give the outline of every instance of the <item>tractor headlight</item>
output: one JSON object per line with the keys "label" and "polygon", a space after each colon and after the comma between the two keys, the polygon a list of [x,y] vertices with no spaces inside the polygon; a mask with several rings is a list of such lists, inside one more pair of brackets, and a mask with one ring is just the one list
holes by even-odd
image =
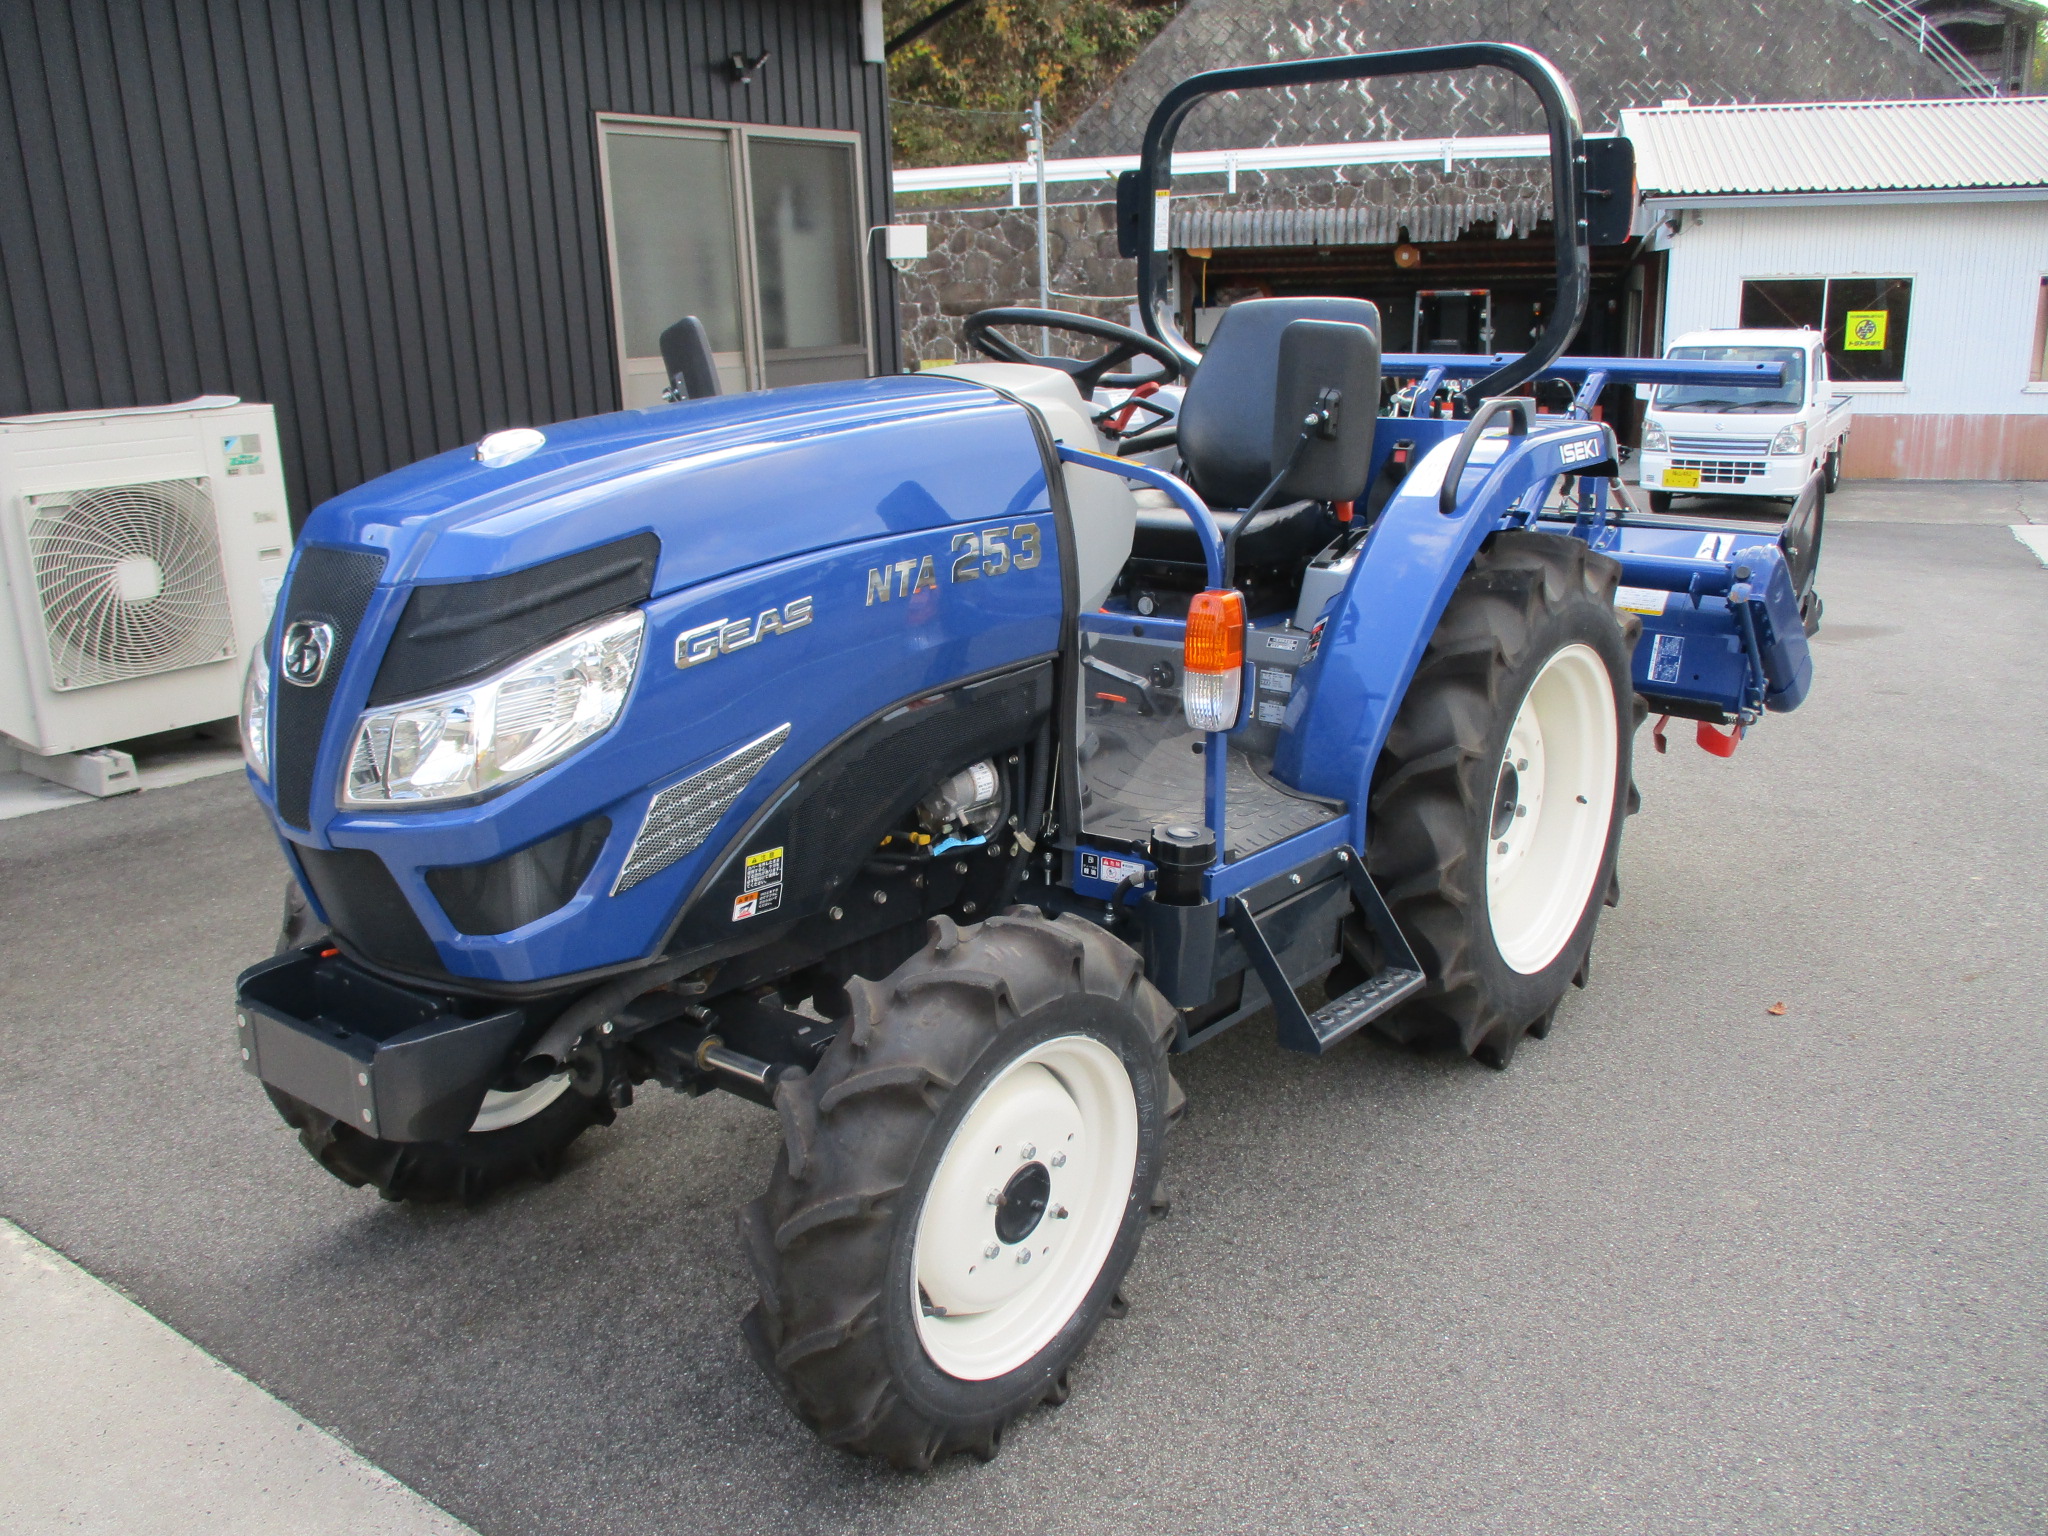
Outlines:
{"label": "tractor headlight", "polygon": [[1668,441],[1666,433],[1662,426],[1653,421],[1646,421],[1642,433],[1641,450],[1645,452],[1664,452],[1668,450]]}
{"label": "tractor headlight", "polygon": [[267,732],[271,677],[264,641],[253,652],[246,675],[239,718],[239,729],[242,748],[248,767],[265,783],[269,783],[268,739]]}
{"label": "tractor headlight", "polygon": [[1769,451],[1773,455],[1794,455],[1804,453],[1806,444],[1806,430],[1804,422],[1793,422],[1780,429],[1773,440]]}
{"label": "tractor headlight", "polygon": [[645,617],[639,610],[603,621],[555,642],[488,679],[457,690],[365,713],[357,726],[341,797],[344,809],[466,797],[515,781],[559,761],[612,724],[622,710],[636,670],[644,632]]}

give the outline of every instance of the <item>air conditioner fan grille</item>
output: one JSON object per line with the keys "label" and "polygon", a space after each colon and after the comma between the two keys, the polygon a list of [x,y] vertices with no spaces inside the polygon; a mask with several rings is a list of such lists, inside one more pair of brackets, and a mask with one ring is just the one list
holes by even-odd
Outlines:
{"label": "air conditioner fan grille", "polygon": [[56,689],[70,690],[152,675],[231,658],[235,641],[214,507],[204,479],[176,479],[28,497],[27,541]]}

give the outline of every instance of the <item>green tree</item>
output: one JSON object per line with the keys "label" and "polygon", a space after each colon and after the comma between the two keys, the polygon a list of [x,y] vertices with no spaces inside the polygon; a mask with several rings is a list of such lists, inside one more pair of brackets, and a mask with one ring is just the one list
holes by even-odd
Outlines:
{"label": "green tree", "polygon": [[[889,59],[896,162],[904,167],[1015,160],[1023,155],[1021,124],[1034,98],[1043,101],[1050,133],[1057,133],[1105,90],[1117,74],[1175,13],[1181,0],[981,0],[929,30]],[[891,37],[937,9],[943,0],[886,0],[885,15]]]}

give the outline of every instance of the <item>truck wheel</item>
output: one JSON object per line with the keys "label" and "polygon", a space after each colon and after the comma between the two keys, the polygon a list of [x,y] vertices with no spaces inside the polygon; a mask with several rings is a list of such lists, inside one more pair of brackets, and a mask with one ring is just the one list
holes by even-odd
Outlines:
{"label": "truck wheel", "polygon": [[[607,1098],[577,1092],[566,1072],[513,1092],[490,1091],[468,1133],[434,1142],[396,1143],[368,1136],[314,1107],[265,1084],[270,1101],[312,1157],[351,1188],[372,1184],[385,1199],[428,1203],[478,1200],[502,1187],[528,1178],[551,1179],[568,1145],[594,1124],[610,1123],[616,1114]],[[295,881],[289,884],[277,951],[306,945],[324,933]]]}
{"label": "truck wheel", "polygon": [[760,1295],[742,1324],[750,1349],[792,1409],[829,1444],[918,1470],[957,1450],[991,1458],[1009,1421],[1032,1404],[1065,1400],[1068,1367],[1112,1308],[1145,1226],[1160,1173],[1169,1089],[1166,1056],[1175,1017],[1127,947],[1078,916],[1049,921],[1027,907],[962,930],[943,916],[930,920],[926,946],[881,983],[849,982],[850,1011],[813,1075],[785,1077],[774,1093],[785,1141],[766,1195],[741,1209],[738,1222]]}
{"label": "truck wheel", "polygon": [[1395,1038],[1421,1047],[1461,1049],[1498,1068],[1506,1065],[1525,1033],[1544,1034],[1567,985],[1584,982],[1600,906],[1616,892],[1615,867],[1624,817],[1634,808],[1630,748],[1642,712],[1631,688],[1630,659],[1641,621],[1612,606],[1620,567],[1571,538],[1508,531],[1487,541],[1453,594],[1394,722],[1373,781],[1368,864],[1428,976],[1418,1000],[1382,1026]]}
{"label": "truck wheel", "polygon": [[1841,466],[1842,450],[1838,446],[1826,456],[1824,463],[1824,488],[1826,492],[1833,493],[1838,489],[1841,481]]}
{"label": "truck wheel", "polygon": [[1648,502],[1652,512],[1658,514],[1667,514],[1671,511],[1673,498],[1671,493],[1654,491],[1648,493]]}

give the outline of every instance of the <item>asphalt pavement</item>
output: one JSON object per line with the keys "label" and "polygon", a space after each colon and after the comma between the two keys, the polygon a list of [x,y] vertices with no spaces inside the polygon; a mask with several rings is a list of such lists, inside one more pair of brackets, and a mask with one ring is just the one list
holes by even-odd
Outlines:
{"label": "asphalt pavement", "polygon": [[613,1127],[588,1135],[558,1179],[471,1210],[415,1211],[339,1185],[303,1154],[235,1060],[228,1015],[232,975],[270,947],[280,864],[241,784],[222,778],[0,824],[0,1211],[482,1533],[1364,1531],[1393,1533],[2032,1532],[2048,1527],[2048,1184],[2048,923],[2048,570],[2001,525],[1909,491],[1857,522],[1854,491],[1838,499],[1819,581],[1828,606],[1810,702],[1760,728],[1730,762],[1706,756],[1676,722],[1666,757],[1638,742],[1643,804],[1623,846],[1624,903],[1604,920],[1589,984],[1503,1074],[1356,1040],[1320,1062],[1282,1053],[1256,1020],[1178,1064],[1192,1107],[1170,1150],[1173,1215],[1150,1232],[1126,1291],[1133,1305],[1082,1357],[1070,1403],[1027,1415],[990,1466],[960,1457],[922,1479],[880,1469],[815,1444],[746,1358],[734,1327],[749,1292],[731,1212],[764,1185],[776,1137],[771,1117],[737,1099],[646,1096]]}

